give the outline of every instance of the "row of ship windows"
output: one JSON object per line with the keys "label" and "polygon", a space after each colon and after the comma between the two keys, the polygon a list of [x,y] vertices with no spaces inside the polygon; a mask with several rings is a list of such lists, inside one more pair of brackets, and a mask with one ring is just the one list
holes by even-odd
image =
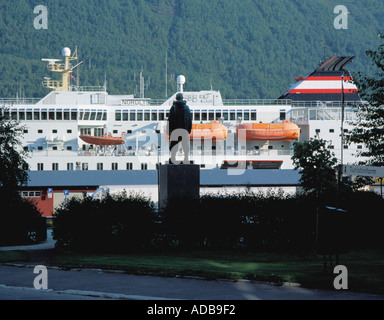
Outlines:
{"label": "row of ship windows", "polygon": [[[94,110],[90,111],[63,111],[61,110],[51,111],[38,110],[30,111],[18,110],[20,111],[10,110],[12,111],[4,110],[3,115],[5,120],[27,121],[52,120],[66,120],[107,121],[107,112]],[[225,121],[229,120],[234,121],[240,118],[246,121],[253,121],[257,120],[257,110],[218,110],[214,111],[198,110],[191,110],[194,121],[209,121],[222,119]],[[125,111],[117,110],[115,113],[115,121],[166,121],[169,115],[169,111],[164,110],[148,111],[135,110]],[[285,111],[280,111],[280,120],[285,120]]]}
{"label": "row of ship windows", "polygon": [[[240,118],[246,121],[253,121],[257,120],[257,110],[213,110],[209,111],[205,110],[191,110],[192,116],[194,121],[210,121],[223,119],[225,121],[230,120],[234,121]],[[169,111],[162,110],[148,111],[138,111],[134,110],[126,111],[117,110],[115,113],[115,121],[163,121],[167,119],[169,115]],[[285,120],[285,111],[280,111],[280,120]]]}
{"label": "row of ship windows", "polygon": [[54,111],[42,110],[27,111],[21,110],[17,111],[13,110],[7,110],[3,111],[4,120],[11,120],[22,121],[26,120],[30,121],[35,120],[35,121],[44,120],[83,120],[106,121],[107,119],[107,111],[95,111],[91,110],[79,111],[66,111],[58,110]]}
{"label": "row of ship windows", "polygon": [[[93,131],[95,136],[103,136],[104,134],[104,129],[102,128],[94,128]],[[87,134],[91,135],[91,128],[81,128],[80,130],[80,134],[83,135],[83,134]],[[42,129],[38,129],[37,132],[39,134],[43,134],[44,132],[44,130]],[[58,130],[56,129],[52,129],[52,134],[57,134],[58,132]],[[28,134],[29,133],[29,129],[24,129],[23,132],[24,134]],[[67,129],[66,132],[68,134],[72,134],[72,129]],[[113,130],[113,133],[118,133],[118,130]]]}
{"label": "row of ship windows", "polygon": [[[330,130],[329,128],[329,133],[334,133],[335,131],[332,127]],[[319,129],[315,129],[315,133],[319,133],[322,131]],[[343,129],[344,134],[345,133],[348,133],[348,129]]]}
{"label": "row of ship windows", "polygon": [[[76,163],[76,167],[75,167],[74,163],[67,163],[67,171],[71,171],[75,170],[74,167],[77,170],[85,170],[83,171],[89,170],[89,166],[88,163]],[[23,192],[22,195],[24,197],[37,197],[41,196],[41,192]],[[125,170],[133,170],[133,163],[127,162],[125,168]],[[104,164],[102,163],[97,163],[96,171],[97,170],[101,171],[104,170]],[[59,164],[57,163],[52,163],[52,171],[58,171],[59,169]],[[119,170],[119,168],[118,163],[111,163],[111,170]],[[38,163],[37,166],[37,170],[40,171],[44,171],[44,163]],[[141,170],[148,170],[148,164],[146,163],[141,163]],[[200,164],[200,168],[205,168],[205,164]]]}
{"label": "row of ship windows", "polygon": [[[67,171],[80,170],[89,170],[89,164],[87,163],[67,163],[66,169]],[[54,171],[58,171],[59,169],[59,163],[52,163],[51,170]],[[104,170],[104,163],[97,163],[96,168],[96,170],[100,170],[98,171]],[[119,164],[117,163],[111,163],[111,170],[119,170]],[[44,163],[37,163],[37,170],[40,171],[44,171]],[[133,163],[129,162],[127,162],[125,168],[127,170],[133,170]],[[147,170],[149,164],[145,163],[141,163],[141,170]]]}
{"label": "row of ship windows", "polygon": [[[335,149],[334,145],[329,145],[328,148],[331,149]],[[343,149],[349,149],[349,146],[347,145],[343,145]],[[362,145],[357,145],[357,149],[361,150],[362,149]]]}
{"label": "row of ship windows", "polygon": [[[44,132],[44,130],[42,129],[38,129],[37,132],[39,134],[43,134]],[[56,129],[52,129],[52,133],[55,134],[59,133],[58,132],[58,130]],[[72,129],[67,129],[67,134],[71,134],[72,133]],[[25,134],[29,133],[29,130],[28,129],[24,129],[23,132]]]}
{"label": "row of ship windows", "polygon": [[[44,149],[44,147],[42,146],[37,146],[37,148],[35,147],[25,146],[23,147],[24,151],[29,151],[34,150],[43,151]],[[65,150],[63,149],[59,149],[58,146],[52,146],[51,149],[46,148],[45,150],[51,150],[55,151],[60,150]],[[66,146],[66,150],[68,151],[72,151],[73,150],[72,146]]]}
{"label": "row of ship windows", "polygon": [[[66,150],[69,151],[73,150],[72,147],[73,146],[68,146],[67,145]],[[37,150],[41,151],[44,149],[43,146],[39,146],[38,145]],[[53,146],[52,149],[53,151],[58,150],[58,147],[57,146]],[[362,149],[362,145],[357,145],[357,149],[361,150]],[[30,149],[29,147],[25,146],[24,149],[25,151],[29,151]],[[334,147],[333,145],[329,145],[328,148],[330,149],[334,149]],[[258,146],[254,146],[255,151],[256,150],[259,150],[260,147]],[[343,147],[344,149],[348,149],[349,147],[348,145],[344,145]],[[273,149],[273,146],[268,146],[268,149],[271,150]],[[212,150],[216,150],[216,146],[212,146]],[[231,146],[227,146],[227,149],[231,149],[232,148]],[[82,150],[86,150],[85,146],[84,144]],[[198,150],[202,148],[203,147],[199,146],[197,148]],[[245,146],[242,146],[242,149],[245,149]],[[284,144],[280,147],[284,148]],[[129,146],[128,148],[130,149],[133,148]],[[86,170],[88,169],[84,169],[82,170]]]}
{"label": "row of ship windows", "polygon": [[[96,128],[95,131],[95,136],[103,136],[104,132],[105,131],[101,128]],[[91,128],[81,128],[80,130],[80,134],[91,134]],[[58,133],[58,130],[56,129],[52,129],[52,133],[54,134]],[[38,129],[38,134],[43,134],[43,129]],[[333,128],[329,129],[329,133],[334,133],[335,131]],[[67,129],[67,134],[71,134],[72,132],[72,130],[71,129]],[[317,133],[319,133],[322,131],[319,129],[315,129],[316,134]],[[25,134],[29,132],[28,129],[24,129],[23,133],[25,133]],[[344,133],[348,133],[348,129],[344,129]],[[113,130],[113,133],[118,133],[118,131],[117,130]],[[250,119],[253,120],[257,120],[255,119]],[[283,120],[285,119],[280,119]]]}

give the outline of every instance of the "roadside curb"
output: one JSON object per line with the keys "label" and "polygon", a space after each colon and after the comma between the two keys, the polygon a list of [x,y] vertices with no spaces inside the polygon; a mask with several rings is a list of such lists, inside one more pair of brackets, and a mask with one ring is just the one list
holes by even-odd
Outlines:
{"label": "roadside curb", "polygon": [[0,284],[0,289],[12,290],[25,291],[29,291],[34,292],[38,291],[43,293],[65,294],[84,296],[97,298],[119,300],[180,300],[178,299],[172,299],[161,297],[156,297],[136,295],[130,295],[115,293],[100,292],[96,291],[74,290],[73,289],[67,290],[41,289],[37,289],[30,287],[19,287]]}

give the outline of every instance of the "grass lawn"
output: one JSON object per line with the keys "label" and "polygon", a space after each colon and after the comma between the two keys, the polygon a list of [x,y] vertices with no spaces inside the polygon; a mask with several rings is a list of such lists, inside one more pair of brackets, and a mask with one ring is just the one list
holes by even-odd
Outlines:
{"label": "grass lawn", "polygon": [[26,262],[29,260],[29,256],[28,255],[25,251],[19,250],[12,250],[8,251],[0,251],[0,263],[5,263],[17,261],[20,262]]}
{"label": "grass lawn", "polygon": [[[161,276],[196,276],[208,279],[246,279],[279,283],[288,282],[299,282],[303,287],[329,289],[334,289],[333,280],[338,275],[331,273],[324,273],[322,256],[311,254],[303,255],[276,253],[227,252],[213,251],[192,251],[190,252],[177,252],[158,254],[82,254],[70,252],[58,252],[52,258],[51,263],[68,267],[90,267],[106,269],[123,270],[128,273],[139,274],[151,274]],[[354,250],[341,256],[340,263],[348,268],[348,289],[352,291],[380,294],[384,294],[384,252],[380,250]]]}

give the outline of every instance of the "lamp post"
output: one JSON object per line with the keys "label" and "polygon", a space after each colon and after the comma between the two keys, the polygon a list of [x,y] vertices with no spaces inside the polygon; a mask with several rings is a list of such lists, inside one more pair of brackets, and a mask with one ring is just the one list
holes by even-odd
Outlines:
{"label": "lamp post", "polygon": [[344,79],[344,75],[342,73],[341,78],[341,140],[340,147],[341,145],[340,154],[340,163],[338,167],[338,174],[337,195],[337,207],[340,208],[340,192],[342,176],[343,164],[343,160],[344,140],[344,87],[343,83]]}

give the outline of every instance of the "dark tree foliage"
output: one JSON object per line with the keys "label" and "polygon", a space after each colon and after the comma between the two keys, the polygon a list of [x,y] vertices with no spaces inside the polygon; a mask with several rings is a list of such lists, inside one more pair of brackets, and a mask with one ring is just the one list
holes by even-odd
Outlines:
{"label": "dark tree foliage", "polygon": [[44,240],[45,234],[44,218],[41,218],[41,214],[34,204],[22,199],[18,191],[19,187],[28,183],[28,165],[26,161],[27,154],[21,147],[20,138],[23,132],[23,128],[13,121],[4,120],[1,114],[2,110],[0,110],[0,201],[1,205],[0,218],[0,245],[23,243],[33,241]]}
{"label": "dark tree foliage", "polygon": [[[354,80],[358,88],[361,97],[364,103],[358,106],[357,120],[350,123],[355,126],[352,130],[346,134],[346,139],[351,143],[364,143],[366,150],[361,151],[357,154],[362,157],[366,157],[365,161],[360,161],[360,164],[365,164],[375,166],[384,166],[384,43],[383,41],[375,52],[370,50],[366,52],[367,56],[371,59],[372,64],[378,69],[374,76],[368,76],[360,71],[354,75]],[[384,36],[378,36],[384,40]]]}
{"label": "dark tree foliage", "polygon": [[153,203],[143,196],[123,193],[113,196],[109,195],[100,201],[87,196],[81,199],[76,197],[72,198],[55,211],[54,216],[54,226],[53,237],[56,241],[57,247],[100,252],[122,252],[144,250],[150,247],[153,231],[154,216]]}
{"label": "dark tree foliage", "polygon": [[336,183],[336,176],[335,165],[337,164],[337,160],[334,155],[329,149],[326,141],[322,139],[314,138],[309,139],[309,140],[301,142],[295,142],[293,145],[293,150],[294,154],[292,158],[295,170],[300,170],[301,175],[300,182],[301,187],[307,192],[314,192],[317,196],[321,196],[327,191],[331,191],[335,189]]}
{"label": "dark tree foliage", "polygon": [[46,221],[44,217],[41,217],[41,213],[34,204],[33,202],[20,198],[11,202],[6,198],[4,198],[4,194],[0,192],[0,200],[2,204],[2,209],[0,215],[0,246],[7,245],[30,244],[46,240]]}
{"label": "dark tree foliage", "polygon": [[16,195],[18,187],[25,185],[28,181],[28,172],[27,174],[28,165],[26,161],[27,152],[22,149],[20,138],[23,133],[23,128],[13,121],[5,121],[0,114],[0,185],[2,188],[2,192],[8,194],[6,195],[12,198],[17,197]]}

